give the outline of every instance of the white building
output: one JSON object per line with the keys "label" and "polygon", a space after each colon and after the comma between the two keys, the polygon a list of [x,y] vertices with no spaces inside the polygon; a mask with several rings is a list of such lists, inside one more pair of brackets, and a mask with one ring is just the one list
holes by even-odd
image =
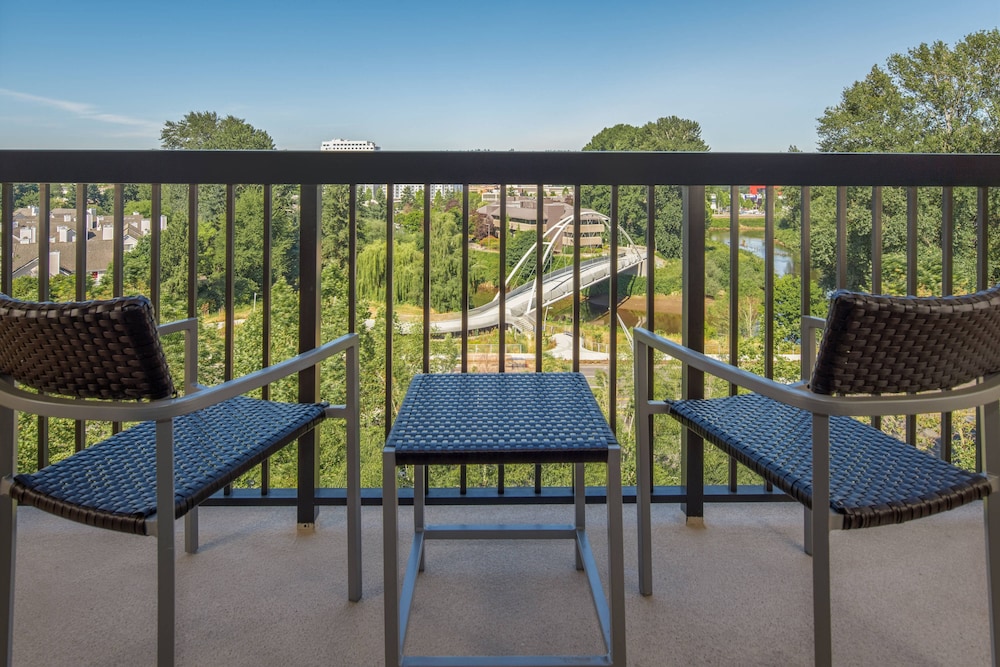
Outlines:
{"label": "white building", "polygon": [[374,142],[368,141],[349,140],[337,138],[321,142],[321,151],[377,151],[381,149]]}

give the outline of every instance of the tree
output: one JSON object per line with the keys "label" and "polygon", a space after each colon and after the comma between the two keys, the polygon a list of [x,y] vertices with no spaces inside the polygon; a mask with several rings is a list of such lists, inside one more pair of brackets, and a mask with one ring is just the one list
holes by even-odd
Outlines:
{"label": "tree", "polygon": [[818,123],[819,145],[821,151],[947,152],[951,153],[996,152],[1000,149],[1000,29],[971,33],[950,49],[943,42],[925,43],[902,54],[893,54],[887,60],[885,69],[874,65],[866,78],[845,89],[840,104],[826,109]]}
{"label": "tree", "polygon": [[[1000,29],[970,33],[952,48],[937,40],[888,57],[885,67],[873,66],[865,78],[844,90],[839,104],[827,108],[818,122],[819,147],[821,151],[866,152],[990,153],[1000,151]],[[917,211],[918,241],[917,293],[941,293],[942,191],[920,188]],[[882,193],[883,247],[883,292],[906,293],[906,195],[901,189],[885,188]],[[847,188],[848,275],[843,278],[848,288],[871,289],[871,188]],[[976,194],[969,188],[954,190],[954,290],[965,291],[975,288],[976,226]],[[835,215],[835,189],[814,187],[812,195],[813,253],[823,289],[836,286]],[[1000,196],[993,192],[990,203],[990,281],[999,281],[997,224]],[[788,216],[782,223],[797,230],[798,194],[790,189],[785,191]]]}
{"label": "tree", "polygon": [[[700,124],[693,121],[671,116],[663,117],[639,127],[623,124],[604,129],[593,137],[583,150],[613,151],[707,151],[710,147],[702,140]],[[681,194],[679,188],[658,186],[655,191],[656,225],[654,232],[656,250],[666,258],[680,257],[681,248]],[[646,237],[648,194],[646,188],[641,186],[627,186],[619,188],[619,223],[639,244]],[[585,185],[581,190],[581,202],[583,206],[604,212],[610,210],[610,188]]]}
{"label": "tree", "polygon": [[166,121],[161,134],[161,144],[163,148],[174,150],[182,149],[191,150],[273,150],[276,146],[267,132],[253,127],[244,120],[230,115],[220,120],[216,112],[205,112],[190,112],[180,121]]}
{"label": "tree", "polygon": [[604,129],[593,137],[583,150],[612,151],[705,151],[710,149],[701,138],[701,128],[697,122],[673,116],[663,117],[639,127],[623,124]]}

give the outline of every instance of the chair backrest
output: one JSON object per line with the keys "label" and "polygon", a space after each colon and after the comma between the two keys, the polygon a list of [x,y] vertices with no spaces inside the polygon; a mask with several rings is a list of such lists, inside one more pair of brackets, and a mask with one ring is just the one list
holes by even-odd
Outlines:
{"label": "chair backrest", "polygon": [[19,301],[0,294],[0,374],[11,376],[16,382],[44,392],[82,398],[125,399],[158,399],[175,395],[175,390],[159,338],[151,304],[145,297],[135,296],[84,302],[57,303]]}
{"label": "chair backrest", "polygon": [[1000,370],[1000,285],[969,295],[943,297],[899,297],[840,291],[834,293],[810,384],[812,391],[823,394],[875,394],[908,393],[952,388]]}

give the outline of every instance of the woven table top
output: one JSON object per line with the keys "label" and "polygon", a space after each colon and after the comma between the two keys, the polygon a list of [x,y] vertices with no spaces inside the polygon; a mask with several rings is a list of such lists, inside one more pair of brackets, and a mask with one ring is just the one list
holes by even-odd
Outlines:
{"label": "woven table top", "polygon": [[386,443],[386,447],[395,447],[396,464],[535,463],[607,461],[607,448],[618,444],[584,376],[579,373],[472,373],[416,375],[412,380]]}

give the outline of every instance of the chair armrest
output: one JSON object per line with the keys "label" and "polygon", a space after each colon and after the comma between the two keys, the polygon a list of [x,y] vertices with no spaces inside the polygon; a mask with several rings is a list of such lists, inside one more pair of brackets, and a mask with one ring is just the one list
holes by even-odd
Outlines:
{"label": "chair armrest", "polygon": [[868,416],[914,414],[926,414],[971,408],[1000,399],[1000,373],[987,377],[981,382],[951,391],[932,392],[918,395],[862,396],[832,396],[812,393],[804,383],[785,385],[712,358],[638,327],[633,330],[635,350],[634,361],[637,373],[646,373],[645,364],[639,362],[652,350],[658,350],[692,367],[778,401],[817,414],[849,416]]}
{"label": "chair armrest", "polygon": [[158,325],[158,332],[161,337],[182,331],[185,335],[184,372],[184,389],[186,393],[199,390],[197,383],[198,346],[198,319],[193,317]]}
{"label": "chair armrest", "polygon": [[810,316],[802,316],[801,321],[800,350],[802,380],[808,381],[811,376],[815,361],[816,355],[816,341],[815,337],[817,332],[821,333],[825,327],[826,323],[826,319]]}
{"label": "chair armrest", "polygon": [[352,349],[358,354],[358,334],[346,334],[319,347],[268,367],[230,381],[175,398],[146,403],[77,399],[29,393],[15,387],[9,382],[0,382],[0,403],[5,407],[42,416],[105,421],[158,421],[189,413],[246,393],[282,378],[316,365],[329,357]]}

